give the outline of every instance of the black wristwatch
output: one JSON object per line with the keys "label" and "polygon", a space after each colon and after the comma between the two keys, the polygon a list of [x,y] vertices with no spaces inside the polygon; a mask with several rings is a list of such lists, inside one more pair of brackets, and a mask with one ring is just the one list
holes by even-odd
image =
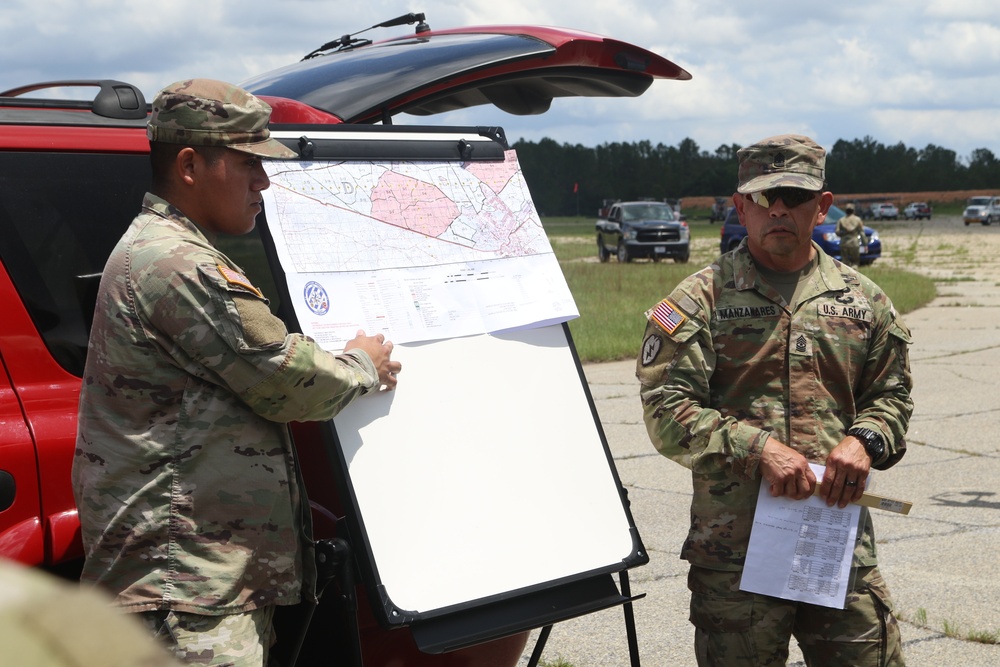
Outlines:
{"label": "black wristwatch", "polygon": [[848,435],[854,436],[861,440],[866,452],[874,463],[878,461],[884,456],[885,450],[885,443],[883,437],[878,433],[870,429],[864,428],[852,428],[847,431]]}

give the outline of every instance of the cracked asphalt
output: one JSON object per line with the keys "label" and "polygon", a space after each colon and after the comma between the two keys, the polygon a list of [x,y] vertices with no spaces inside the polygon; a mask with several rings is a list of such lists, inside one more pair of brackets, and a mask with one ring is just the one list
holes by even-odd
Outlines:
{"label": "cracked asphalt", "polygon": [[[884,221],[877,224],[885,247],[882,263],[923,273],[938,280],[938,298],[903,317],[915,337],[910,358],[914,381],[915,408],[908,434],[908,453],[895,468],[875,475],[875,490],[883,495],[914,502],[907,516],[872,509],[881,567],[894,597],[901,622],[905,656],[909,667],[1000,665],[1000,645],[973,641],[971,637],[1000,634],[1000,369],[1000,227],[966,227],[955,217],[936,217],[927,223]],[[678,554],[687,529],[690,483],[686,470],[655,453],[644,430],[633,361],[585,365],[584,370],[639,532],[651,562],[628,572],[632,593],[646,596],[633,604],[641,664],[649,666],[694,666],[692,630],[687,620],[686,564]],[[623,612],[617,607],[554,625],[542,655],[543,661],[563,660],[576,667],[610,667],[630,664]],[[804,665],[794,641],[789,665]],[[530,639],[520,664],[527,664],[538,631]]]}

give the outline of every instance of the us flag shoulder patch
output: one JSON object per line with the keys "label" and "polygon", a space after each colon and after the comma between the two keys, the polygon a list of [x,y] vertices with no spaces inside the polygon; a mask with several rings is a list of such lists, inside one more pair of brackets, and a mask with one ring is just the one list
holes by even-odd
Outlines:
{"label": "us flag shoulder patch", "polygon": [[668,334],[673,334],[687,318],[677,305],[669,299],[664,299],[655,307],[649,312],[649,318],[654,321]]}
{"label": "us flag shoulder patch", "polygon": [[220,264],[216,266],[220,273],[227,282],[232,285],[236,285],[245,289],[255,294],[259,297],[263,298],[263,294],[244,276],[240,273],[226,266]]}

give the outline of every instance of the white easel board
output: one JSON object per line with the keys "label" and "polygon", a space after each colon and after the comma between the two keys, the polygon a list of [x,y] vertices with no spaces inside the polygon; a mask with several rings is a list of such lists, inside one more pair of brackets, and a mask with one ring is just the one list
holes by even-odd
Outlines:
{"label": "white easel board", "polygon": [[[297,141],[304,161],[266,163],[272,186],[265,194],[268,242],[282,299],[303,331],[334,352],[361,327],[371,334],[381,332],[397,343],[393,355],[403,366],[396,391],[363,396],[329,424],[329,457],[345,508],[352,544],[375,610],[385,623],[402,625],[460,617],[458,624],[497,626],[451,628],[439,623],[427,631],[438,648],[507,633],[628,601],[601,577],[647,562],[565,322],[577,313],[512,151],[492,145],[503,130],[489,128],[492,139],[408,128],[405,134],[385,127],[310,135]],[[451,631],[463,635],[450,643]]]}

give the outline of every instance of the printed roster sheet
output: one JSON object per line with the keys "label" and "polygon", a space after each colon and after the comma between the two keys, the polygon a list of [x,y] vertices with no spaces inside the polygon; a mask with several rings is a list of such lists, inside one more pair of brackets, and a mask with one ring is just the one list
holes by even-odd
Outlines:
{"label": "printed roster sheet", "polygon": [[[850,571],[862,507],[852,503],[842,510],[838,506],[828,507],[822,498],[816,495],[803,500],[771,497],[768,484],[762,481],[740,588],[745,591],[834,608],[844,608],[848,588],[850,584]],[[810,464],[817,479],[822,480],[825,469],[823,465]]]}

